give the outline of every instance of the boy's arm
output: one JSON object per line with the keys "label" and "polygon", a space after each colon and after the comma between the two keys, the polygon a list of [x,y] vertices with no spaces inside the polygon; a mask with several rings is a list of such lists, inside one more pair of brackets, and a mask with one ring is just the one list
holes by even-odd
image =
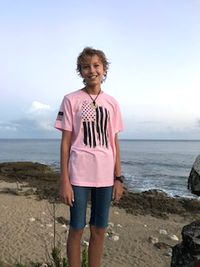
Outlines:
{"label": "boy's arm", "polygon": [[71,140],[72,132],[70,131],[63,130],[62,133],[62,137],[60,151],[60,166],[61,172],[60,191],[60,198],[62,202],[66,204],[71,206],[73,205],[74,197],[73,191],[72,188],[70,181],[70,178],[68,172],[68,164],[70,153],[71,144]]}
{"label": "boy's arm", "polygon": [[[115,165],[115,171],[114,173],[116,177],[119,176],[121,176],[121,162],[120,151],[120,147],[117,133],[115,136],[116,158]],[[123,185],[120,181],[116,180],[114,180],[113,195],[113,199],[117,201],[119,201],[123,193]]]}

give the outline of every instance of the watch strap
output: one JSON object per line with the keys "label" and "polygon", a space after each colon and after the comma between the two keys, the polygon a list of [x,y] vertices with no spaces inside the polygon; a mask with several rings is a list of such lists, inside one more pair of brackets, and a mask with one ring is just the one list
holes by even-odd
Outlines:
{"label": "watch strap", "polygon": [[116,181],[120,181],[122,184],[124,181],[124,176],[115,176],[115,179]]}

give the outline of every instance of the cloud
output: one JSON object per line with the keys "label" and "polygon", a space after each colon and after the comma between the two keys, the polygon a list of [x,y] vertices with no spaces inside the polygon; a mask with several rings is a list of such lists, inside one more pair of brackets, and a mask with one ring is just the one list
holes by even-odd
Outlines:
{"label": "cloud", "polygon": [[125,131],[119,135],[123,138],[148,139],[200,139],[200,120],[196,120],[186,121],[172,119],[170,120],[146,120],[132,119],[132,121],[129,117],[129,120],[125,119]]}
{"label": "cloud", "polygon": [[9,131],[16,132],[18,127],[18,125],[14,123],[10,122],[0,122],[0,131],[5,132]]}
{"label": "cloud", "polygon": [[44,104],[38,101],[33,101],[30,108],[28,109],[27,113],[30,114],[42,114],[47,113],[51,111],[51,109],[50,105]]}
{"label": "cloud", "polygon": [[[171,118],[159,119],[161,118],[150,116],[129,116],[124,117],[125,130],[120,135],[121,138],[150,139],[200,139],[200,120],[197,116],[195,119],[178,118],[180,119]],[[27,110],[25,110],[21,117],[17,119],[9,121],[0,121],[0,138],[59,138],[59,132],[54,129],[54,124],[58,110],[54,110],[50,105],[42,103],[38,101],[33,101],[30,106]]]}
{"label": "cloud", "polygon": [[16,138],[20,137],[23,138],[44,137],[50,138],[57,137],[57,133],[55,129],[54,128],[54,123],[56,116],[56,111],[53,110],[50,106],[51,105],[44,104],[38,101],[33,101],[28,109],[24,112],[24,116],[21,118],[6,122],[0,122],[0,137],[3,138],[9,137]]}

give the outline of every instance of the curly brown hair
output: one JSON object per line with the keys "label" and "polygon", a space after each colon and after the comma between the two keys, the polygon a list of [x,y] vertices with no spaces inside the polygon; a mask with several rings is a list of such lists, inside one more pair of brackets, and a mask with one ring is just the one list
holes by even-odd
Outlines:
{"label": "curly brown hair", "polygon": [[106,73],[105,76],[104,80],[105,80],[109,66],[110,63],[108,61],[104,52],[100,50],[94,49],[91,47],[85,47],[81,53],[79,55],[77,59],[77,66],[76,70],[79,75],[81,76],[81,70],[82,64],[87,60],[85,59],[89,56],[94,56],[94,55],[98,56],[101,61],[102,62],[105,73]]}

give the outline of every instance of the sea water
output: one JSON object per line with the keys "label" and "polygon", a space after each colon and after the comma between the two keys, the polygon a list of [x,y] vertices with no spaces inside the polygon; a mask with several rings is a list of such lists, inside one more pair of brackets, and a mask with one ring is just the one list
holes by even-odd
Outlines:
{"label": "sea water", "polygon": [[[153,189],[157,189],[162,190],[172,196],[179,196],[192,197],[192,195],[187,188],[187,181],[193,164],[195,159],[200,152],[200,141],[170,140],[120,140],[121,152],[122,171],[125,176],[125,185],[129,191],[138,192]],[[0,162],[23,161],[27,161],[38,162],[50,165],[57,170],[59,170],[59,154],[60,140],[56,139],[0,139]]]}

